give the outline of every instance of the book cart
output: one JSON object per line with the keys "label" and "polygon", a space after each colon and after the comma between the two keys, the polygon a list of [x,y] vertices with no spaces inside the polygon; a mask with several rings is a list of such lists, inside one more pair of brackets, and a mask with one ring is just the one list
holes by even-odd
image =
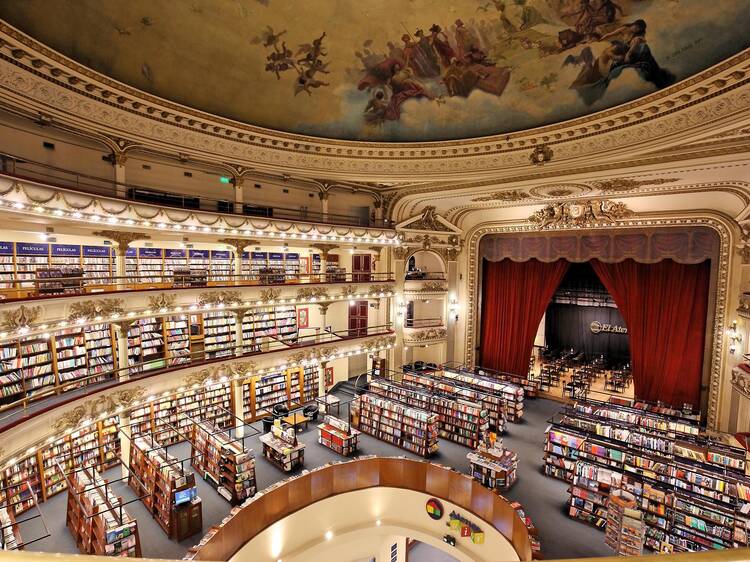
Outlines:
{"label": "book cart", "polygon": [[65,475],[68,491],[66,515],[66,525],[70,531],[81,553],[105,556],[130,557],[141,557],[141,548],[137,522],[124,509],[122,498],[115,495],[110,486],[110,482],[102,478],[94,466],[83,467]]}
{"label": "book cart", "polygon": [[260,440],[263,446],[263,453],[265,458],[285,472],[289,472],[302,465],[304,461],[304,451],[305,445],[298,442],[295,429],[291,427],[284,431],[279,424],[275,423],[271,426],[271,431],[261,436]]}
{"label": "book cart", "polygon": [[507,490],[515,483],[517,476],[518,457],[516,453],[503,447],[502,440],[498,439],[488,438],[479,443],[476,450],[466,454],[470,464],[470,471],[473,478],[489,488],[495,490]]}
{"label": "book cart", "polygon": [[319,433],[319,437],[318,442],[322,445],[329,448],[343,456],[349,456],[357,452],[358,444],[358,438],[360,431],[352,427],[351,423],[342,420],[331,415],[326,415],[322,423],[318,425]]}

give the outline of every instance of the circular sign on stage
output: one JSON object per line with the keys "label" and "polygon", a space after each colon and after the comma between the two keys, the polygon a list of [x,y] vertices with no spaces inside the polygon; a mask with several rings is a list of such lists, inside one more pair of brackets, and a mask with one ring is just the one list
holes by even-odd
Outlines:
{"label": "circular sign on stage", "polygon": [[428,515],[434,520],[440,520],[444,513],[442,504],[438,499],[434,498],[430,498],[426,503],[426,510]]}

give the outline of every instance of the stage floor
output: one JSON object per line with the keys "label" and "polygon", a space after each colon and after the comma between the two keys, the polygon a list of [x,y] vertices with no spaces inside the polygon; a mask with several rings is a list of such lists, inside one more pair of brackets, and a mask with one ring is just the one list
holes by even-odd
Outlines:
{"label": "stage floor", "polygon": [[[588,397],[595,400],[607,401],[612,396],[631,399],[634,397],[634,386],[632,383],[628,386],[620,393],[613,392],[605,389],[605,377],[602,376],[592,382]],[[539,392],[540,397],[546,398],[562,402],[567,402],[572,401],[570,397],[564,395],[563,391],[566,383],[570,381],[573,374],[573,369],[568,369],[561,378],[558,387],[550,387],[549,391]],[[534,368],[535,373],[538,374],[541,368],[541,362],[537,358]]]}

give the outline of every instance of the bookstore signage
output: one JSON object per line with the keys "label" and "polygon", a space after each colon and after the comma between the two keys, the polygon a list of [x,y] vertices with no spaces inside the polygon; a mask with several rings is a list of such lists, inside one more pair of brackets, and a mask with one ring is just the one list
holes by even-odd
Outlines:
{"label": "bookstore signage", "polygon": [[590,325],[590,329],[593,334],[606,333],[627,334],[627,328],[622,326],[613,325],[599,322],[600,321],[593,321]]}

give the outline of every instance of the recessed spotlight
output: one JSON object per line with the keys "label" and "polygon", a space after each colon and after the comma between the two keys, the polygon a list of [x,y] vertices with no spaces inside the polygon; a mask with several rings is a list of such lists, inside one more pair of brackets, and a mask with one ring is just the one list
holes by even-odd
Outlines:
{"label": "recessed spotlight", "polygon": [[376,526],[381,526],[381,520],[377,520],[376,522]]}
{"label": "recessed spotlight", "polygon": [[333,532],[329,530],[324,535],[326,540],[329,541],[333,538]]}

